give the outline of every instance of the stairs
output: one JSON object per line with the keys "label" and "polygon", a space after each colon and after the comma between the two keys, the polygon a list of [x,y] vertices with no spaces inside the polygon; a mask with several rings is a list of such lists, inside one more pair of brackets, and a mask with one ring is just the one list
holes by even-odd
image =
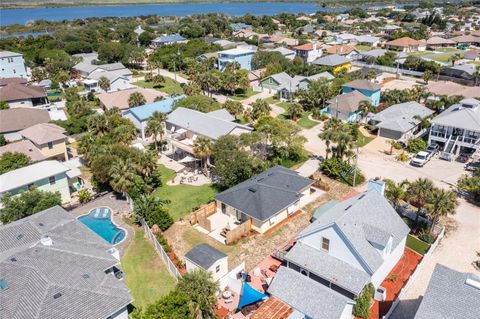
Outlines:
{"label": "stairs", "polygon": [[458,136],[455,138],[451,135],[446,144],[445,145],[444,149],[440,155],[440,158],[445,160],[452,161],[453,159],[453,150],[454,150],[458,140],[459,140],[460,136]]}

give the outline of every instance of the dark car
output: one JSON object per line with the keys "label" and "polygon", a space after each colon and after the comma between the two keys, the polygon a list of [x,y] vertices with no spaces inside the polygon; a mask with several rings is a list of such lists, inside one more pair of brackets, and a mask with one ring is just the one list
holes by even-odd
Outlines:
{"label": "dark car", "polygon": [[432,143],[434,144],[430,144],[424,151],[428,153],[429,153],[429,158],[434,156],[435,155],[439,152],[439,148],[440,148],[438,144]]}

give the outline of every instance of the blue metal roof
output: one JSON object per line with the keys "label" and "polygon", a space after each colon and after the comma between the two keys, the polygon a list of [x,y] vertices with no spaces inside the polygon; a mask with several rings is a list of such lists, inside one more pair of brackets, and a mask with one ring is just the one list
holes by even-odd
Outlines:
{"label": "blue metal roof", "polygon": [[172,42],[183,41],[187,39],[178,34],[171,34],[173,35],[169,35],[161,36],[153,40],[154,42],[159,43],[168,43]]}
{"label": "blue metal roof", "polygon": [[182,99],[186,96],[176,96],[178,97],[169,98],[159,101],[153,103],[147,104],[129,109],[126,113],[130,113],[134,116],[140,121],[144,121],[151,117],[152,114],[156,111],[164,113],[170,113],[172,110],[174,102],[178,100]]}

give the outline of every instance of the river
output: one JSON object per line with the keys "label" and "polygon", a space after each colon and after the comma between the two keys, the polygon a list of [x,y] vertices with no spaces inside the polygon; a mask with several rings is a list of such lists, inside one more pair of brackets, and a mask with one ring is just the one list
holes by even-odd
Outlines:
{"label": "river", "polygon": [[91,17],[124,17],[145,15],[178,16],[185,16],[193,14],[220,13],[239,16],[249,13],[255,15],[273,15],[281,13],[313,13],[317,11],[325,11],[340,10],[342,9],[324,8],[318,7],[315,2],[226,2],[224,3],[215,2],[211,3],[158,4],[146,5],[123,5],[101,6],[85,6],[45,8],[0,9],[0,26],[16,24],[24,24],[30,21],[43,19],[50,21],[58,21],[76,19]]}

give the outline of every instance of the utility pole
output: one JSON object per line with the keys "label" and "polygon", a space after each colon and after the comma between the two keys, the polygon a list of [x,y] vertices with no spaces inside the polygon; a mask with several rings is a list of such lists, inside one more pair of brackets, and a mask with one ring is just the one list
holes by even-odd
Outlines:
{"label": "utility pole", "polygon": [[356,151],[356,155],[354,167],[354,168],[353,185],[351,186],[355,187],[356,183],[357,168],[358,160],[358,152],[359,148],[357,143]]}

